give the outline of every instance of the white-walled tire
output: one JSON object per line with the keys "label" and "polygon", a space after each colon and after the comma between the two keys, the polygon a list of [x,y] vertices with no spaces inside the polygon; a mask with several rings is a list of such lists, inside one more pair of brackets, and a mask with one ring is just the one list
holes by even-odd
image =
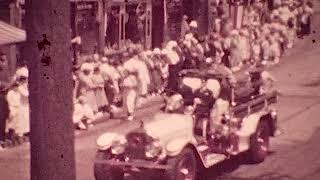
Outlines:
{"label": "white-walled tire", "polygon": [[166,179],[171,180],[194,180],[196,179],[197,165],[197,160],[194,153],[192,149],[188,148],[186,148],[176,157],[170,158],[168,161],[168,165],[169,165],[173,168],[166,171],[165,174]]}

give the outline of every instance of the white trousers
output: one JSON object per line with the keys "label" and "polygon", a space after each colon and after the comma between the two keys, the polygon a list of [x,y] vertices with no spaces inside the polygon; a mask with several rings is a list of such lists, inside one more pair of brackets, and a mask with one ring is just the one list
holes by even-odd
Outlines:
{"label": "white trousers", "polygon": [[126,89],[124,92],[124,100],[123,102],[124,108],[128,113],[132,114],[135,110],[136,103],[137,97],[137,93],[135,89],[129,88],[131,89]]}

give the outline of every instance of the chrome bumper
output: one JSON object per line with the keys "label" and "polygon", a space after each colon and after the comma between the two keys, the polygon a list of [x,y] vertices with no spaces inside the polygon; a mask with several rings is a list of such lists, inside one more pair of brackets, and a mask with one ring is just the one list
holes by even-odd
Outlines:
{"label": "chrome bumper", "polygon": [[155,162],[144,160],[135,160],[124,162],[126,161],[118,161],[113,159],[111,160],[97,160],[96,159],[95,164],[101,164],[108,165],[112,167],[127,168],[133,168],[137,170],[142,168],[145,169],[155,169],[162,170],[171,169],[171,166],[167,165],[162,165]]}

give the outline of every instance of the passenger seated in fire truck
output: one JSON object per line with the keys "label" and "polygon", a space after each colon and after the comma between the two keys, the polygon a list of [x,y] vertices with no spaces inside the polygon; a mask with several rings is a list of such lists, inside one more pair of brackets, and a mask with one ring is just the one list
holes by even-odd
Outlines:
{"label": "passenger seated in fire truck", "polygon": [[209,118],[211,109],[213,106],[216,100],[216,95],[220,90],[220,84],[217,80],[213,79],[209,79],[207,80],[202,80],[202,84],[200,89],[196,90],[194,96],[194,103],[195,107],[194,114],[196,119]]}
{"label": "passenger seated in fire truck", "polygon": [[230,104],[231,100],[230,93],[229,91],[225,91],[225,88],[221,87],[218,87],[215,96],[216,100],[215,103],[211,109],[210,115],[209,130],[211,132],[207,133],[211,135],[208,137],[216,141],[218,140],[220,144],[223,143],[227,143],[226,153],[231,154],[236,154],[238,150],[238,138],[236,134],[235,133],[238,128],[238,123],[234,120],[236,119],[231,119],[229,118],[230,110]]}

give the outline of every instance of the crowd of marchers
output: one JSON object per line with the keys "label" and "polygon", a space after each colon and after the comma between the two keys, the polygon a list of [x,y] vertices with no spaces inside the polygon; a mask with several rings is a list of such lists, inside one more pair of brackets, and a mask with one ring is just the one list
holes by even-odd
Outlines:
{"label": "crowd of marchers", "polygon": [[[141,44],[134,44],[128,41],[120,54],[108,58],[96,56],[87,59],[85,63],[81,65],[80,70],[76,72],[75,81],[77,85],[75,89],[75,103],[79,113],[75,113],[74,122],[78,124],[80,129],[85,129],[96,117],[101,115],[104,111],[111,111],[118,106],[122,106],[128,114],[128,120],[133,120],[133,113],[138,100],[149,96],[163,93],[165,90],[175,91],[178,72],[183,69],[209,67],[213,64],[222,64],[232,72],[240,70],[242,66],[248,64],[254,66],[258,64],[277,64],[286,50],[292,48],[297,37],[301,37],[310,34],[310,20],[313,13],[311,2],[306,2],[295,0],[284,0],[280,2],[276,1],[273,8],[270,13],[263,13],[263,8],[262,4],[256,3],[248,8],[244,14],[243,26],[239,29],[234,29],[232,23],[222,13],[214,19],[215,24],[212,32],[207,35],[199,35],[198,30],[198,25],[196,21],[192,21],[188,24],[188,17],[184,15],[181,30],[181,37],[176,41],[170,41],[161,48],[155,48],[153,51],[145,49]],[[82,122],[83,117],[87,118],[86,124]]]}
{"label": "crowd of marchers", "polygon": [[[281,56],[289,49],[293,47],[296,38],[310,34],[310,23],[313,12],[313,3],[299,0],[279,0],[274,3],[273,9],[267,14],[260,3],[256,3],[244,11],[243,25],[240,29],[236,29],[229,19],[224,16],[222,11],[215,18],[214,30],[206,35],[200,35],[198,31],[198,25],[196,21],[187,22],[188,17],[184,16],[181,29],[181,37],[176,41],[169,41],[161,48],[149,50],[139,43],[135,44],[128,40],[125,46],[120,49],[116,45],[111,49],[106,48],[104,56],[95,55],[85,58],[83,63],[74,68],[74,106],[73,121],[77,129],[87,129],[93,122],[107,112],[115,112],[118,108],[122,108],[130,121],[134,119],[134,113],[137,105],[153,96],[175,91],[177,87],[178,72],[184,69],[211,67],[215,65],[223,66],[230,74],[241,69],[244,65],[257,66],[279,63]],[[28,76],[28,69],[23,67],[18,69],[11,85],[6,94],[8,113],[6,120],[6,130],[1,137],[1,145],[7,140],[21,142],[29,132],[29,111],[27,82]],[[109,55],[109,51],[118,52]]]}

